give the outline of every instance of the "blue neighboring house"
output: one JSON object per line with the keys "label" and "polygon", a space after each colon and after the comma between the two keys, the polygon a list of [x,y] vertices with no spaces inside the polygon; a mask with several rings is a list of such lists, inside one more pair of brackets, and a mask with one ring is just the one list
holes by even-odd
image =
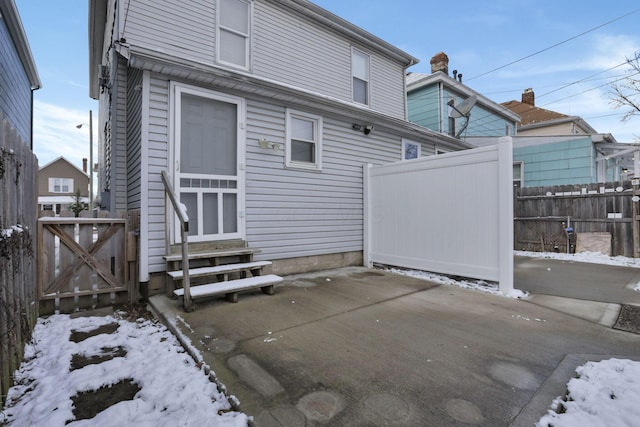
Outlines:
{"label": "blue neighboring house", "polygon": [[22,23],[17,9],[14,0],[0,0],[0,117],[6,118],[17,131],[24,141],[28,142],[32,149],[33,91],[40,88],[41,84],[36,67]]}
{"label": "blue neighboring house", "polygon": [[[631,178],[640,167],[635,167],[634,156],[640,145],[619,143],[608,133],[599,133],[580,117],[567,115],[535,106],[535,95],[532,89],[527,89],[523,92],[521,101],[510,101],[500,104],[494,102],[465,85],[461,74],[456,69],[449,76],[449,58],[442,51],[430,59],[432,74],[408,73],[407,79],[408,120],[438,132],[449,134],[475,146],[495,145],[500,136],[513,136],[514,185],[530,187],[617,181]],[[467,121],[466,117],[454,117],[456,108],[472,96],[476,99]]]}
{"label": "blue neighboring house", "polygon": [[[446,53],[440,52],[430,59],[432,74],[412,73],[407,74],[407,92],[408,114],[409,121],[419,124],[432,130],[458,137],[462,139],[471,136],[493,137],[514,136],[519,119],[518,115],[498,103],[494,102],[462,83],[463,76],[457,70],[453,70],[453,76],[449,76],[449,62]],[[456,107],[471,97],[475,97],[477,101],[472,109],[467,123],[464,117],[452,117]]]}
{"label": "blue neighboring house", "polygon": [[535,106],[535,95],[533,89],[529,88],[524,90],[520,101],[513,100],[501,104],[521,117],[514,142],[514,180],[527,187],[593,183],[625,180],[634,176],[634,157],[640,147],[636,144],[618,143],[612,134],[598,132],[579,116],[571,116]]}

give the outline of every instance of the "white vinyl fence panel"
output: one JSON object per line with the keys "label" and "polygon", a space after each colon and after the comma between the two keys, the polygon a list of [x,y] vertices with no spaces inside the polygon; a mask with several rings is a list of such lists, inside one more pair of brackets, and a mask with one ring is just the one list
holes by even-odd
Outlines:
{"label": "white vinyl fence panel", "polygon": [[376,263],[499,282],[501,294],[510,294],[513,290],[513,221],[512,142],[510,137],[503,137],[497,145],[427,157],[381,166],[366,166],[365,171],[365,263],[369,266]]}

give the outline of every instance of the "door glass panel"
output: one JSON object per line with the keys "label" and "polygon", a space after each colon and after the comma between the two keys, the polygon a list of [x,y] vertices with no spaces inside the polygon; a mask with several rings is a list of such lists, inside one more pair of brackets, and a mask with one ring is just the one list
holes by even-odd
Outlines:
{"label": "door glass panel", "polygon": [[188,234],[189,236],[198,234],[198,221],[197,198],[197,194],[193,193],[180,193],[180,199],[181,203],[185,205],[187,209],[187,215],[189,219],[189,229]]}
{"label": "door glass panel", "polygon": [[182,94],[181,121],[181,144],[180,148],[181,164],[181,172],[186,173],[216,175],[236,175],[237,155],[237,128],[236,105],[188,94]]}
{"label": "door glass panel", "polygon": [[218,234],[218,193],[204,193],[203,196],[203,214],[205,218],[203,226],[204,226],[204,234]]}
{"label": "door glass panel", "polygon": [[224,224],[223,222],[224,233],[233,233],[238,231],[237,226],[237,195],[230,193],[225,193],[223,196],[223,214]]}

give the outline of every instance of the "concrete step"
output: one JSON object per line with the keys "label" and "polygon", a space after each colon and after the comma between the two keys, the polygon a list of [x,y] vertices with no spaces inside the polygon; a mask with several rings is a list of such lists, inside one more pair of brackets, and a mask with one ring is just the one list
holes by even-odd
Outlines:
{"label": "concrete step", "polygon": [[[273,263],[270,261],[255,261],[257,262],[228,264],[216,266],[193,268],[189,269],[189,274],[190,278],[201,277],[211,275],[227,274],[235,272],[259,270]],[[174,280],[182,280],[184,274],[183,270],[166,272]]]}
{"label": "concrete step", "polygon": [[[283,280],[280,276],[269,274],[271,275],[259,276],[234,280],[194,286],[190,288],[191,299],[203,298],[223,294],[227,294],[228,299],[233,302],[237,302],[237,294],[241,291],[257,288],[261,288],[264,293],[271,295],[274,293],[273,286]],[[184,288],[173,290],[174,295],[179,296],[184,296]]]}

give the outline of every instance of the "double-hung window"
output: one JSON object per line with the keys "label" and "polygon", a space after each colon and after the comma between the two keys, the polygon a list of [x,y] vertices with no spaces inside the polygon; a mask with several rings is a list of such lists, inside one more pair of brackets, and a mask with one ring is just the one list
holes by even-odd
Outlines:
{"label": "double-hung window", "polygon": [[49,178],[49,192],[54,193],[73,193],[73,179],[69,178]]}
{"label": "double-hung window", "polygon": [[352,51],[352,97],[353,101],[365,105],[369,105],[369,92],[370,70],[370,56],[360,50],[353,48]]}
{"label": "double-hung window", "polygon": [[321,170],[322,117],[287,109],[286,116],[286,166],[307,169]]}
{"label": "double-hung window", "polygon": [[217,58],[219,62],[247,69],[249,68],[250,47],[251,15],[251,0],[218,0],[218,9],[217,20],[218,24],[217,41]]}

